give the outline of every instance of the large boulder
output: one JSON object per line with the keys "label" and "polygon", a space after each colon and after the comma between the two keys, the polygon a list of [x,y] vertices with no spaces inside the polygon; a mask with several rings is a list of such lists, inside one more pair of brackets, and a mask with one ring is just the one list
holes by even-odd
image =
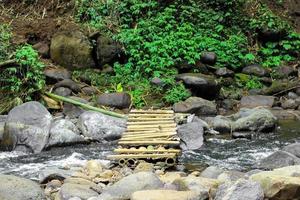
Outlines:
{"label": "large boulder", "polygon": [[265,169],[273,169],[288,166],[295,165],[299,165],[300,163],[300,158],[299,158],[292,154],[284,151],[278,151],[263,159],[258,162],[256,167],[258,168]]}
{"label": "large boulder", "polygon": [[131,104],[131,97],[128,93],[122,92],[118,93],[108,93],[100,95],[97,99],[97,103],[100,105],[113,107],[120,108],[128,108]]}
{"label": "large boulder", "polygon": [[251,95],[253,96],[243,96],[240,103],[240,107],[252,108],[259,107],[272,107],[274,105],[275,97],[271,96],[255,95]]}
{"label": "large boulder", "polygon": [[30,180],[10,175],[0,175],[0,199],[3,200],[44,200],[46,199],[44,194],[42,190],[38,184]]}
{"label": "large boulder", "polygon": [[201,55],[200,60],[203,64],[214,65],[217,61],[217,57],[216,53],[212,52],[202,52]]}
{"label": "large boulder", "polygon": [[203,99],[199,97],[191,97],[186,100],[175,104],[174,103],[173,109],[175,112],[182,113],[189,113],[194,114],[198,116],[204,116],[215,115],[217,114],[217,110],[216,105],[214,102]]}
{"label": "large boulder", "polygon": [[133,200],[200,200],[201,198],[198,194],[192,191],[183,191],[165,190],[146,190],[142,191],[138,191],[134,193],[133,194],[130,199]]}
{"label": "large boulder", "polygon": [[44,70],[44,74],[46,77],[47,82],[51,83],[55,83],[59,81],[61,81],[65,79],[71,79],[71,74],[67,69],[63,68],[47,68]]}
{"label": "large boulder", "polygon": [[200,123],[195,122],[192,122],[179,126],[178,130],[177,128],[177,133],[181,141],[180,146],[182,150],[195,150],[200,148],[203,144],[203,140],[204,140],[203,136],[204,132],[203,127]]}
{"label": "large boulder", "polygon": [[91,43],[88,39],[82,32],[78,31],[63,31],[55,34],[51,41],[50,51],[51,59],[62,66],[72,70],[76,69],[80,69],[87,68],[95,66],[95,63],[93,59],[92,54],[93,48]]}
{"label": "large boulder", "polygon": [[299,199],[300,195],[300,177],[299,170],[300,172],[300,167],[299,165],[297,166],[293,166],[281,168],[276,170],[257,173],[251,176],[250,179],[259,183],[263,189],[265,198],[267,198],[271,200],[275,200],[280,199],[280,200],[291,199]]}
{"label": "large boulder", "polygon": [[78,120],[78,125],[83,135],[97,141],[104,141],[102,140],[110,141],[119,139],[122,135],[123,131],[124,133],[126,129],[126,120],[117,118],[102,114],[102,113],[91,111],[87,111],[80,115],[80,116]]}
{"label": "large boulder", "polygon": [[186,87],[191,89],[193,95],[207,99],[212,100],[216,98],[219,94],[220,89],[219,85],[218,85],[215,77],[198,73],[183,73],[185,74],[180,74],[176,76],[176,80],[181,81],[184,83]]}
{"label": "large boulder", "polygon": [[205,118],[205,119],[208,123],[211,129],[212,128],[214,130],[219,132],[220,133],[231,133],[232,128],[233,124],[233,121],[227,117],[219,115],[218,116],[210,118]]}
{"label": "large boulder", "polygon": [[106,64],[112,64],[120,59],[122,52],[121,46],[110,38],[102,36],[99,36],[97,40],[97,47],[96,51],[97,55],[97,59],[100,66],[102,66]]}
{"label": "large boulder", "polygon": [[225,67],[221,68],[218,68],[215,72],[215,74],[219,77],[225,77],[223,78],[230,77],[234,77],[234,71],[231,70]]}
{"label": "large boulder", "polygon": [[155,174],[151,172],[138,172],[140,173],[133,174],[126,177],[122,179],[113,185],[108,187],[104,189],[103,193],[98,197],[98,200],[125,200],[130,199],[131,195],[135,192],[143,190],[152,190],[159,189],[163,188],[163,184]]}
{"label": "large boulder", "polygon": [[[63,184],[59,192],[56,197],[57,200],[68,200],[74,197],[78,197],[82,200],[87,200],[91,197],[94,197],[100,195],[93,189],[93,185],[97,185],[92,183],[88,184],[82,184],[82,181],[81,184],[69,183],[67,183]],[[87,179],[86,182],[88,182]]]}
{"label": "large boulder", "polygon": [[215,200],[263,200],[264,198],[264,192],[259,183],[249,180],[241,179],[233,183],[229,182],[221,185],[218,189],[217,193],[216,194]]}
{"label": "large boulder", "polygon": [[76,125],[72,122],[68,120],[62,119],[58,120],[57,120],[51,125],[49,141],[48,142],[47,147],[55,146],[68,145],[68,144],[81,143],[85,141],[83,137],[80,134],[80,132]]}
{"label": "large boulder", "polygon": [[215,166],[210,166],[207,168],[203,171],[202,171],[200,176],[206,178],[217,179],[219,175],[223,173],[225,171]]}
{"label": "large boulder", "polygon": [[79,85],[77,83],[70,79],[65,79],[61,81],[60,81],[54,85],[54,89],[61,87],[65,87],[68,88],[74,92],[78,93],[79,91],[80,93],[81,89]]}
{"label": "large boulder", "polygon": [[294,143],[296,144],[291,144],[283,148],[283,152],[284,151],[288,152],[294,155],[299,158],[300,158],[300,143]]}
{"label": "large boulder", "polygon": [[245,66],[247,67],[243,68],[242,72],[245,74],[257,76],[261,77],[265,76],[269,74],[267,70],[259,65],[248,65],[250,66]]}
{"label": "large boulder", "polygon": [[[80,107],[70,103],[64,102],[63,109],[63,114],[67,116],[68,118],[73,119],[78,118],[81,114],[85,112],[85,110],[84,109]],[[70,96],[72,97],[68,97],[76,101],[86,104],[88,104],[88,101],[79,97],[74,96]]]}
{"label": "large boulder", "polygon": [[4,133],[5,123],[7,119],[7,115],[0,115],[0,141],[1,143]]}
{"label": "large boulder", "polygon": [[19,147],[24,147],[29,150],[35,153],[41,152],[47,144],[49,136],[49,132],[52,120],[52,116],[44,106],[38,102],[32,101],[33,102],[28,102],[14,108],[9,112],[7,120],[5,127],[5,132],[3,137],[2,146],[8,150],[13,150]]}

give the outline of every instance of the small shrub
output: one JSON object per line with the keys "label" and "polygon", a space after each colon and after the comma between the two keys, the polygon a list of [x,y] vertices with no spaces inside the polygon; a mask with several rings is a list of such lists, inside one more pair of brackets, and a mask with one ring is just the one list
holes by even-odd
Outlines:
{"label": "small shrub", "polygon": [[0,25],[0,57],[0,61],[3,61],[9,58],[7,57],[9,56],[12,49],[11,48],[10,40],[12,35],[10,26],[6,24],[1,24],[3,25]]}

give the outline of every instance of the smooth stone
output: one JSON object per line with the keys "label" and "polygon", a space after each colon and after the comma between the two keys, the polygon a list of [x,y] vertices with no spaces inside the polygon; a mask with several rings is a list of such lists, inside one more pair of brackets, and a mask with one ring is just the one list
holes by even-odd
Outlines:
{"label": "smooth stone", "polygon": [[217,179],[219,175],[223,173],[225,171],[215,166],[209,166],[209,167],[205,169],[205,170],[201,172],[200,176],[206,178]]}
{"label": "smooth stone", "polygon": [[245,173],[238,171],[230,170],[232,171],[226,171],[220,174],[217,178],[218,181],[219,179],[219,181],[224,183],[227,182],[234,182],[240,179],[245,177]]}
{"label": "smooth stone", "polygon": [[88,87],[84,87],[83,86],[82,91],[85,95],[90,95],[88,96],[94,95],[98,93],[98,90],[93,87],[89,86]]}
{"label": "smooth stone", "polygon": [[191,191],[184,191],[166,190],[147,190],[143,191],[138,191],[132,194],[130,200],[202,200],[203,198],[196,193]]}
{"label": "smooth stone", "polygon": [[261,107],[272,107],[274,105],[275,97],[271,96],[255,95],[251,95],[253,96],[243,96],[240,103],[240,107],[250,108]]}
{"label": "smooth stone", "polygon": [[216,53],[212,52],[203,52],[201,55],[200,61],[205,64],[212,65],[214,65],[217,61],[217,57]]}
{"label": "smooth stone", "polygon": [[300,143],[293,143],[295,144],[291,144],[283,148],[282,150],[290,153],[294,155],[299,158],[300,158]]}
{"label": "smooth stone", "polygon": [[180,126],[178,127],[177,132],[178,135],[181,140],[180,146],[182,150],[195,150],[200,148],[203,144],[204,139],[203,136],[204,132],[203,128],[201,124],[196,122],[192,122]]}
{"label": "smooth stone", "polygon": [[118,61],[122,58],[122,54],[124,54],[122,50],[122,48],[120,44],[108,37],[102,35],[97,38],[96,51],[97,58],[98,62],[101,67],[107,64],[112,64]]}
{"label": "smooth stone", "polygon": [[298,106],[295,100],[293,99],[288,99],[284,101],[283,101],[281,106],[282,106],[283,109],[296,109]]}
{"label": "smooth stone", "polygon": [[252,133],[250,132],[233,132],[232,134],[232,138],[235,139],[243,138],[248,139],[252,139]]}
{"label": "smooth stone", "polygon": [[266,70],[267,69],[265,69],[259,65],[250,65],[248,66],[244,68],[243,67],[242,73],[250,75],[253,75],[261,77],[265,76],[269,74]]}
{"label": "smooth stone", "polygon": [[131,104],[131,97],[128,93],[122,92],[119,92],[115,93],[106,93],[99,96],[98,95],[97,102],[100,105],[113,107],[120,108],[129,108],[129,107]]}
{"label": "smooth stone", "polygon": [[[69,103],[67,103],[65,102],[63,106],[63,114],[67,116],[70,119],[74,119],[78,118],[81,114],[85,112],[86,111],[82,108],[73,104]],[[86,104],[90,103],[86,100],[78,97],[72,96],[68,98],[82,103]]]}
{"label": "smooth stone", "polygon": [[71,79],[71,74],[67,69],[63,68],[48,68],[44,70],[44,74],[46,77],[47,82],[51,83],[55,83],[59,81],[61,81],[65,79]]}
{"label": "smooth stone", "polygon": [[71,95],[72,94],[72,90],[68,88],[64,87],[60,87],[56,88],[53,92],[55,94],[60,96],[67,97]]}
{"label": "smooth stone", "polygon": [[91,189],[91,186],[89,185],[82,185],[70,183],[65,183],[61,188],[58,194],[57,193],[58,200],[69,200],[69,199],[74,197],[78,197],[82,200],[86,200],[91,197],[93,197],[98,195],[100,194],[94,191],[96,190]]}
{"label": "smooth stone", "polygon": [[231,70],[225,67],[221,68],[218,68],[215,73],[218,77],[234,77],[234,71]]}
{"label": "smooth stone", "polygon": [[77,83],[70,79],[65,79],[61,81],[60,81],[54,85],[54,89],[61,87],[65,87],[68,88],[74,92],[78,93],[79,91],[80,93],[81,89],[79,85]]}

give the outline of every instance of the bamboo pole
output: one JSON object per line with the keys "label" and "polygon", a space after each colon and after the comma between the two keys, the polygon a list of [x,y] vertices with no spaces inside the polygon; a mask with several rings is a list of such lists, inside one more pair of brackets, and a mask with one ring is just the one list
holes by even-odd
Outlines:
{"label": "bamboo pole", "polygon": [[160,117],[154,118],[145,117],[137,118],[133,118],[129,116],[128,118],[128,122],[138,122],[143,121],[141,122],[146,121],[173,121],[174,123],[174,119],[173,117],[171,118],[158,118]]}
{"label": "bamboo pole", "polygon": [[174,114],[162,114],[148,113],[137,114],[133,113],[132,115],[130,112],[129,116],[132,117],[174,117]]}
{"label": "bamboo pole", "polygon": [[138,132],[127,132],[123,133],[123,136],[122,137],[132,136],[143,135],[155,135],[164,134],[175,135],[177,134],[176,131],[142,131]]}
{"label": "bamboo pole", "polygon": [[106,157],[109,159],[124,159],[137,158],[135,159],[144,158],[150,158],[154,159],[165,158],[171,158],[176,157],[176,154],[174,153],[166,153],[164,154],[128,154],[114,155],[110,155]]}
{"label": "bamboo pole", "polygon": [[114,152],[117,153],[175,153],[177,154],[181,153],[181,150],[177,149],[170,149],[158,150],[160,149],[153,150],[149,150],[145,149],[147,150],[133,149],[115,149]]}
{"label": "bamboo pole", "polygon": [[160,125],[171,124],[175,124],[174,120],[170,120],[168,121],[148,121],[144,122],[146,121],[134,122],[127,122],[127,125]]}
{"label": "bamboo pole", "polygon": [[163,114],[174,114],[174,111],[170,110],[138,110],[134,109],[129,112],[131,113],[140,113],[138,114],[148,113]]}
{"label": "bamboo pole", "polygon": [[122,138],[128,138],[141,137],[145,137],[150,136],[154,137],[165,136],[174,136],[178,134],[174,132],[172,133],[171,131],[170,133],[166,132],[167,133],[152,133],[148,134],[150,133],[142,134],[123,134]]}
{"label": "bamboo pole", "polygon": [[[154,131],[158,131],[156,132],[165,131],[176,132],[176,127],[163,127],[159,128],[153,127],[155,128],[150,128]],[[136,131],[140,132],[141,131],[147,130],[147,128],[139,127],[128,127],[127,130],[127,132],[132,132],[134,133]]]}
{"label": "bamboo pole", "polygon": [[102,113],[106,115],[112,116],[114,117],[127,119],[126,115],[121,114],[109,111],[99,108],[83,103],[80,102],[69,98],[53,94],[54,93],[45,92],[45,93],[48,97],[69,103],[79,106],[85,109],[94,111]]}
{"label": "bamboo pole", "polygon": [[178,141],[153,141],[149,140],[141,141],[136,140],[138,141],[119,141],[118,144],[121,145],[148,145],[146,144],[160,145],[158,144],[166,145],[170,144],[171,145],[178,145],[181,143]]}
{"label": "bamboo pole", "polygon": [[174,124],[160,124],[144,125],[130,125],[129,124],[128,129],[131,128],[129,129],[140,128],[146,128],[144,129],[153,128],[175,128],[176,126],[175,122]]}

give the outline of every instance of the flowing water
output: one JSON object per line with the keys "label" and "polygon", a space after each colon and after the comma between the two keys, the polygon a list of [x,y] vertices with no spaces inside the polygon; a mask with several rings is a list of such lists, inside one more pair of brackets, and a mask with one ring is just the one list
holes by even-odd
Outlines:
{"label": "flowing water", "polygon": [[[232,140],[225,136],[212,137],[208,138],[201,150],[185,152],[180,159],[180,162],[187,164],[191,164],[195,166],[205,164],[218,166],[225,169],[246,170],[251,169],[254,163],[258,160],[267,156],[286,145],[300,140],[300,135],[299,122],[293,121],[281,123],[276,133],[266,134],[262,134],[251,140],[241,139]],[[61,168],[69,166],[83,166],[87,160],[94,159],[105,159],[106,155],[110,154],[112,149],[105,148],[100,144],[94,144],[92,145],[83,145],[57,148],[37,154],[26,154],[18,152],[0,152],[0,173],[12,174],[34,179],[37,179],[40,171],[48,168],[55,167]]]}

